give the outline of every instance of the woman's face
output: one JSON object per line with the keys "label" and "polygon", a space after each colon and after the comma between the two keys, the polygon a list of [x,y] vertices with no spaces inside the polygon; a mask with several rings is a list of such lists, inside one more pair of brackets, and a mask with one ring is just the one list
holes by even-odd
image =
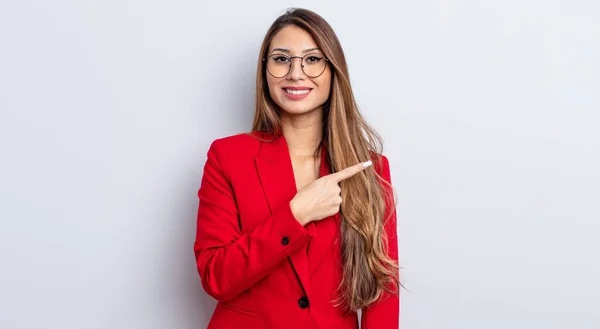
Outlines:
{"label": "woman's face", "polygon": [[[331,70],[322,52],[310,34],[297,26],[291,25],[282,29],[275,35],[270,44],[267,55],[266,67],[272,66],[274,72],[287,72],[287,66],[291,60],[292,67],[288,74],[284,77],[275,77],[266,71],[267,82],[270,95],[279,108],[289,114],[302,114],[310,112],[316,109],[320,110],[329,97],[331,82]],[[321,72],[317,69],[323,65],[326,67],[318,77],[310,77],[304,71],[313,76]],[[303,71],[301,66],[302,58],[288,58],[296,56],[304,57],[305,66]],[[279,76],[283,74],[275,74]]]}

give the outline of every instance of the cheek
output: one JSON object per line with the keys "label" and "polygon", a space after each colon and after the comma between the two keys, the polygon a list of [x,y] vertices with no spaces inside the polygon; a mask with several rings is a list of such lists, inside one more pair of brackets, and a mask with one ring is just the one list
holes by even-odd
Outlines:
{"label": "cheek", "polygon": [[320,99],[325,100],[329,97],[331,86],[331,77],[329,74],[326,76],[324,76],[322,80],[318,82]]}
{"label": "cheek", "polygon": [[275,79],[271,77],[267,77],[267,83],[269,94],[273,100],[277,100],[277,92],[279,88],[277,86],[277,81],[273,80]]}

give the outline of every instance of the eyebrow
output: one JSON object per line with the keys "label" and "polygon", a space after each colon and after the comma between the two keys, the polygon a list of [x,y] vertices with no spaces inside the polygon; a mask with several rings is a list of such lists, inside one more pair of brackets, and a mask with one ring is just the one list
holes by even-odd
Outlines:
{"label": "eyebrow", "polygon": [[[290,53],[290,51],[289,49],[281,48],[274,48],[271,53],[278,51],[286,53]],[[303,50],[302,53],[306,54],[312,51],[319,50],[320,52],[320,48],[316,47],[317,48],[312,48]]]}

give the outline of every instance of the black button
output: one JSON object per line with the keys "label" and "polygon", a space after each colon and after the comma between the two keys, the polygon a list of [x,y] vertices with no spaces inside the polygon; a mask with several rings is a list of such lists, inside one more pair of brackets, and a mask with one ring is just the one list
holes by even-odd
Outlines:
{"label": "black button", "polygon": [[287,237],[283,237],[281,240],[281,244],[285,246],[286,245],[289,243],[289,239]]}
{"label": "black button", "polygon": [[304,309],[308,308],[310,303],[309,302],[308,298],[305,295],[298,300],[298,304],[300,308]]}

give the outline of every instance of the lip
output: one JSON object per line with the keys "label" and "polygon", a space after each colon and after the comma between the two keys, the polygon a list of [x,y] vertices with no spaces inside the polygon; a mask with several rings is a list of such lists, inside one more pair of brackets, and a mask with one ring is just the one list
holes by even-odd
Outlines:
{"label": "lip", "polygon": [[[296,86],[288,86],[282,88],[282,91],[286,97],[292,100],[298,100],[302,99],[306,97],[312,92],[312,88],[308,87]],[[299,95],[290,94],[285,91],[285,89],[294,90],[309,90],[309,92],[305,94]]]}
{"label": "lip", "polygon": [[299,90],[303,90],[310,89],[312,90],[313,88],[302,86],[285,86],[281,88],[284,88],[282,89]]}

